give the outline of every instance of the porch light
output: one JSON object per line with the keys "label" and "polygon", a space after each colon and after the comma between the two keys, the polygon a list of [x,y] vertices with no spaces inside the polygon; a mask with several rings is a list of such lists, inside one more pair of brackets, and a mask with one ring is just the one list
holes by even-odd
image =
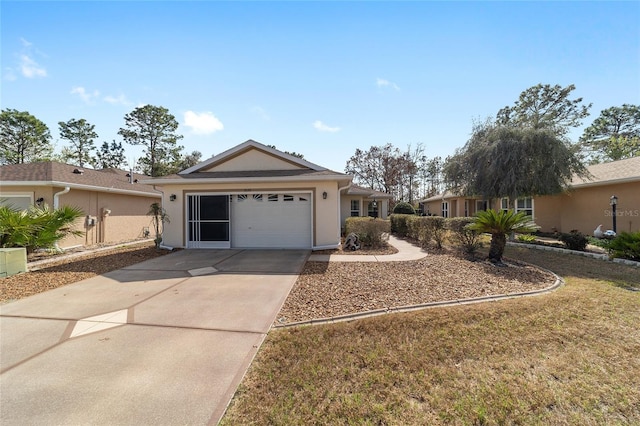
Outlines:
{"label": "porch light", "polygon": [[44,198],[42,197],[41,197],[36,200],[37,207],[38,206],[42,206],[43,202],[44,202]]}
{"label": "porch light", "polygon": [[322,195],[323,199],[327,199],[328,194],[327,193],[326,191],[322,193]]}
{"label": "porch light", "polygon": [[374,199],[372,204],[374,208],[377,207],[377,201],[378,200]]}
{"label": "porch light", "polygon": [[177,197],[176,194],[171,194],[169,198],[169,200],[173,202],[174,201],[175,201]]}

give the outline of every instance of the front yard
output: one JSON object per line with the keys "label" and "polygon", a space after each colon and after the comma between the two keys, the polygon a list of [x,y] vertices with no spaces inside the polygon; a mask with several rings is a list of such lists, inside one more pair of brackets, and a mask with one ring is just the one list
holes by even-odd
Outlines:
{"label": "front yard", "polygon": [[395,314],[330,325],[274,330],[268,336],[223,420],[223,424],[472,424],[640,424],[640,291],[640,275],[635,268],[575,256],[509,247],[505,255],[545,267],[564,277],[567,285],[555,292],[540,296]]}

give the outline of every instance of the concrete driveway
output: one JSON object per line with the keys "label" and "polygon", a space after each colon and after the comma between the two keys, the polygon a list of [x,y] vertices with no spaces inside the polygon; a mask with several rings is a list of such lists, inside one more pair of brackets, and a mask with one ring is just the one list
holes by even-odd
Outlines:
{"label": "concrete driveway", "polygon": [[184,250],[8,304],[0,306],[0,421],[1,425],[136,425],[217,424],[294,283],[309,254],[306,250]]}

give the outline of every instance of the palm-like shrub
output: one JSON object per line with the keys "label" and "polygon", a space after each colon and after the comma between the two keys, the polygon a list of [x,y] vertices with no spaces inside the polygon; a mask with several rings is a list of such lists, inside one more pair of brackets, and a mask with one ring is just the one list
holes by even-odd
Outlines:
{"label": "palm-like shrub", "polygon": [[516,212],[512,210],[502,210],[497,212],[492,209],[484,211],[477,212],[474,223],[468,225],[468,229],[474,230],[483,233],[491,233],[491,240],[489,252],[489,259],[492,263],[501,264],[507,240],[507,235],[513,232],[534,232],[538,227],[532,222],[530,217],[524,212]]}
{"label": "palm-like shrub", "polygon": [[6,248],[11,247],[25,247],[28,254],[39,248],[53,248],[57,242],[69,235],[82,236],[82,232],[73,228],[74,222],[85,214],[78,207],[64,206],[58,209],[51,209],[46,204],[41,207],[33,206],[26,210],[21,210],[6,206],[0,206],[0,247]]}

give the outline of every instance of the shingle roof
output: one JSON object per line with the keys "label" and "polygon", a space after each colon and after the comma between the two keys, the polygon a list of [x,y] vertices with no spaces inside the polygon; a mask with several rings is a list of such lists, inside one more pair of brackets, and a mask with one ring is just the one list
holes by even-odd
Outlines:
{"label": "shingle roof", "polygon": [[362,187],[355,185],[351,185],[347,191],[347,195],[361,195],[366,196],[370,198],[392,198],[392,195],[379,191]]}
{"label": "shingle roof", "polygon": [[[7,165],[0,166],[0,181],[5,186],[14,183],[34,182],[68,184],[82,186],[90,186],[107,190],[112,189],[141,192],[158,195],[151,185],[139,183],[130,183],[130,178],[126,175],[130,172],[117,169],[94,170],[52,161],[32,163]],[[134,173],[133,180],[141,180],[147,176]],[[74,170],[82,169],[82,173],[74,173]]]}
{"label": "shingle roof", "polygon": [[632,158],[605,163],[598,164],[587,167],[592,176],[591,179],[586,179],[574,177],[571,185],[574,187],[598,185],[605,184],[628,181],[640,181],[640,155]]}

